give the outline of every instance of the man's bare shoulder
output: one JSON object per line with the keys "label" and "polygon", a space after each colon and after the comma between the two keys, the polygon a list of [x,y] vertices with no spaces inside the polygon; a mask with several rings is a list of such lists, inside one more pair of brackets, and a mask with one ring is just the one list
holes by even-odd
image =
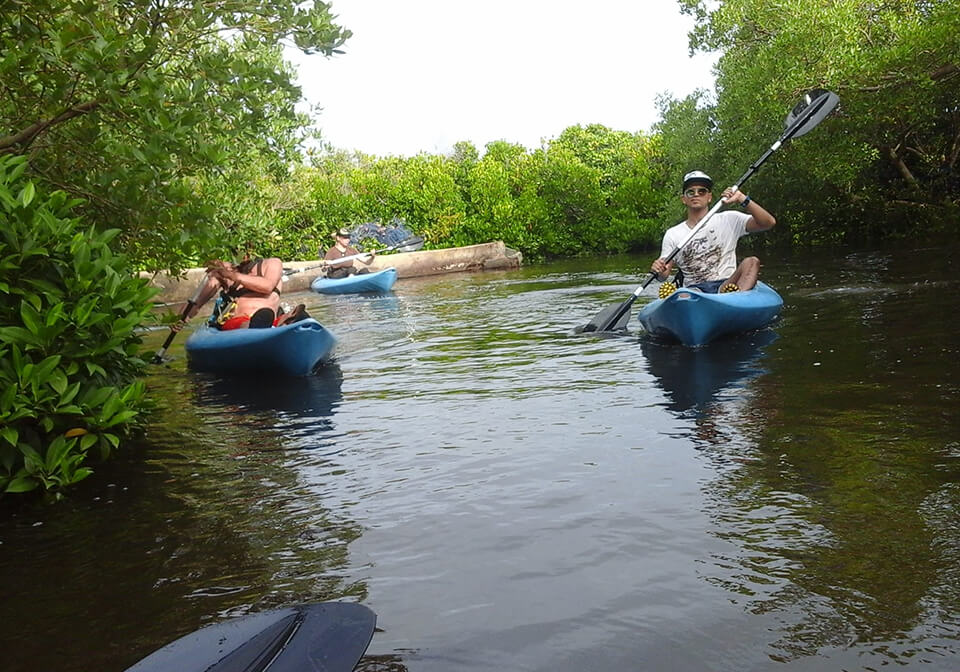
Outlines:
{"label": "man's bare shoulder", "polygon": [[283,261],[277,257],[263,258],[261,275],[266,278],[279,277],[283,275]]}

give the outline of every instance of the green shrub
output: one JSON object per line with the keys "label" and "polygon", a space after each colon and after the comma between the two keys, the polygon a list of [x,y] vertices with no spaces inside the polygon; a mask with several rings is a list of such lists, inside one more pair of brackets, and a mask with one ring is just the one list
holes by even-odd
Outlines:
{"label": "green shrub", "polygon": [[0,429],[0,493],[30,491],[40,487],[53,492],[87,477],[92,471],[85,463],[91,450],[103,458],[119,445],[121,435],[133,427],[144,406],[144,386],[137,378],[144,368],[136,329],[148,316],[154,291],[133,273],[126,256],[112,254],[109,243],[119,231],[84,230],[70,212],[77,203],[60,191],[47,196],[37,193],[33,183],[21,178],[27,164],[23,157],[0,157]]}

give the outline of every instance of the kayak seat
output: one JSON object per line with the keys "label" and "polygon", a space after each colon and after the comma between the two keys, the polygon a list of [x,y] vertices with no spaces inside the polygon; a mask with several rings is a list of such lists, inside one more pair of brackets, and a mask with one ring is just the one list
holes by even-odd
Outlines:
{"label": "kayak seat", "polygon": [[305,304],[299,304],[288,313],[281,314],[279,318],[276,321],[276,326],[281,326],[286,324],[290,324],[305,320],[311,317],[306,310]]}

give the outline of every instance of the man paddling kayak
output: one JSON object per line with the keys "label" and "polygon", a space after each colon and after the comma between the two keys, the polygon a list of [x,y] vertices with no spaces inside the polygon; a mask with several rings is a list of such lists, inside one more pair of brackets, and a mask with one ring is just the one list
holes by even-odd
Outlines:
{"label": "man paddling kayak", "polygon": [[194,299],[183,307],[181,319],[170,328],[178,333],[185,325],[212,297],[221,292],[210,325],[222,330],[230,330],[242,328],[266,328],[309,318],[302,303],[292,311],[285,313],[281,311],[280,296],[284,266],[279,258],[247,258],[238,264],[219,260],[208,262],[206,281]]}
{"label": "man paddling kayak", "polygon": [[739,205],[744,212],[728,210],[716,214],[693,239],[689,241],[669,263],[664,262],[683,242],[700,221],[707,215],[712,198],[713,181],[706,173],[698,170],[685,174],[682,185],[682,200],[687,209],[687,220],[667,230],[663,238],[661,256],[652,263],[651,269],[661,281],[666,279],[675,265],[682,271],[685,286],[709,293],[751,290],[756,284],[760,267],[759,258],[752,256],[744,259],[737,265],[736,248],[739,238],[750,233],[769,230],[776,224],[775,218],[746,194],[733,187],[726,189],[721,196],[726,203]]}
{"label": "man paddling kayak", "polygon": [[324,260],[329,263],[324,276],[331,279],[345,278],[349,275],[369,273],[369,269],[358,266],[356,262],[361,262],[369,267],[376,253],[372,250],[368,256],[336,264],[336,260],[346,257],[350,257],[360,254],[357,249],[350,245],[351,232],[346,228],[342,228],[333,234],[336,244],[325,253]]}

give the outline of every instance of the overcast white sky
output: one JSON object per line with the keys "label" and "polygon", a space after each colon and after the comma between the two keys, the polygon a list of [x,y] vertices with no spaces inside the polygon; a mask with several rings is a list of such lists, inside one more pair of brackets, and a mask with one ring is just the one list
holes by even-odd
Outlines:
{"label": "overcast white sky", "polygon": [[337,147],[382,156],[448,152],[457,141],[471,140],[481,152],[488,141],[504,140],[532,149],[574,124],[600,123],[617,130],[646,131],[658,118],[654,97],[665,91],[682,98],[697,88],[712,89],[714,55],[688,56],[688,35],[693,19],[680,14],[676,0],[333,0],[332,10],[340,24],[354,32],[341,54],[329,59],[288,49],[287,58],[296,64],[306,99],[324,107],[318,120],[325,140]]}

